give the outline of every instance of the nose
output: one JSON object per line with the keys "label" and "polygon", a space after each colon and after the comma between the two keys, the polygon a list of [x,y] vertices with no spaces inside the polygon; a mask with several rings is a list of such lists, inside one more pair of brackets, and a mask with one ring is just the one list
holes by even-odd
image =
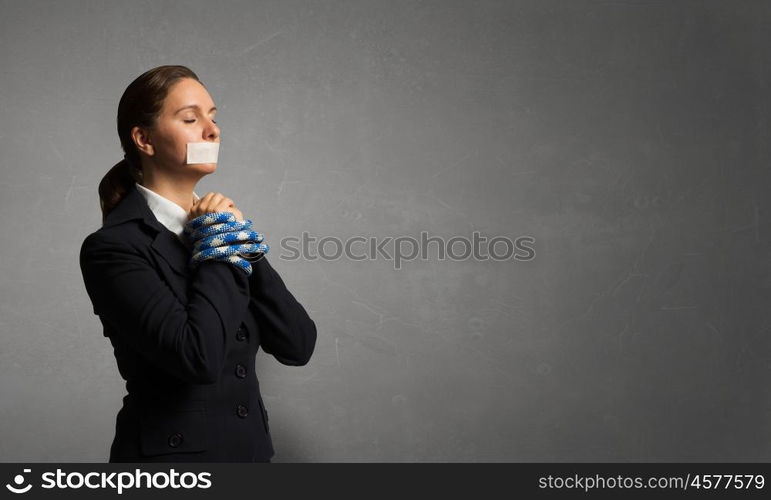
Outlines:
{"label": "nose", "polygon": [[220,135],[220,131],[219,127],[215,124],[213,120],[208,119],[208,123],[204,130],[204,138],[210,140],[216,140]]}

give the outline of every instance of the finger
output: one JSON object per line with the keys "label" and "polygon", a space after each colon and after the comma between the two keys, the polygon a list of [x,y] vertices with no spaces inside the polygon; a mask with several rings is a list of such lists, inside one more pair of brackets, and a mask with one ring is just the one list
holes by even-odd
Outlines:
{"label": "finger", "polygon": [[216,193],[212,192],[207,192],[204,196],[199,199],[202,201],[207,201],[211,199],[211,197]]}
{"label": "finger", "polygon": [[218,192],[213,192],[207,203],[203,203],[200,209],[202,213],[214,212],[219,211],[217,208],[224,196],[223,194]]}
{"label": "finger", "polygon": [[215,205],[213,211],[229,211],[230,207],[228,201],[226,200],[222,200],[219,204]]}
{"label": "finger", "polygon": [[197,200],[194,201],[193,209],[191,209],[191,211],[200,209],[200,208],[205,206],[208,202],[208,201],[214,193],[210,192],[208,192],[205,194]]}

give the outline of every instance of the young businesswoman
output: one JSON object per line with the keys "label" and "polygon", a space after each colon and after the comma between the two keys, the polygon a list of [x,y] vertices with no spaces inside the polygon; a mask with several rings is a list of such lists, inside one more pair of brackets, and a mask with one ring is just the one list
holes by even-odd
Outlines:
{"label": "young businesswoman", "polygon": [[102,227],[85,237],[80,252],[80,265],[87,293],[112,345],[121,376],[126,380],[127,393],[117,417],[109,462],[269,462],[274,453],[268,417],[255,373],[255,355],[260,346],[284,365],[308,364],[316,343],[316,325],[267,260],[268,247],[258,231],[229,198],[220,193],[207,193],[201,198],[193,191],[199,179],[215,171],[220,135],[214,102],[196,74],[184,66],[159,66],[140,75],[126,89],[118,105],[117,128],[125,158],[109,170],[99,185]]}

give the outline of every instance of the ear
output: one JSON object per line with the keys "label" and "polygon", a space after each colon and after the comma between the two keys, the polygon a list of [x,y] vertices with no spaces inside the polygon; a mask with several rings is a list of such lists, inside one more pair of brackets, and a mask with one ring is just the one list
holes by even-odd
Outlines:
{"label": "ear", "polygon": [[154,156],[154,148],[151,139],[147,130],[138,126],[134,126],[131,131],[131,136],[138,150],[150,156]]}

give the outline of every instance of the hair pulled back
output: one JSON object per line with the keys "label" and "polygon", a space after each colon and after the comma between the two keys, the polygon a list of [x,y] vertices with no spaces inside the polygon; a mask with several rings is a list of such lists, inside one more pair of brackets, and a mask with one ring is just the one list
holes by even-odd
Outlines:
{"label": "hair pulled back", "polygon": [[133,187],[134,182],[142,183],[142,168],[139,151],[131,135],[131,131],[135,126],[150,128],[155,124],[171,87],[180,79],[191,78],[200,81],[196,74],[187,67],[178,65],[164,65],[150,69],[131,82],[125,90],[119,102],[117,116],[117,129],[124,157],[107,172],[100,182],[98,189],[103,221]]}

